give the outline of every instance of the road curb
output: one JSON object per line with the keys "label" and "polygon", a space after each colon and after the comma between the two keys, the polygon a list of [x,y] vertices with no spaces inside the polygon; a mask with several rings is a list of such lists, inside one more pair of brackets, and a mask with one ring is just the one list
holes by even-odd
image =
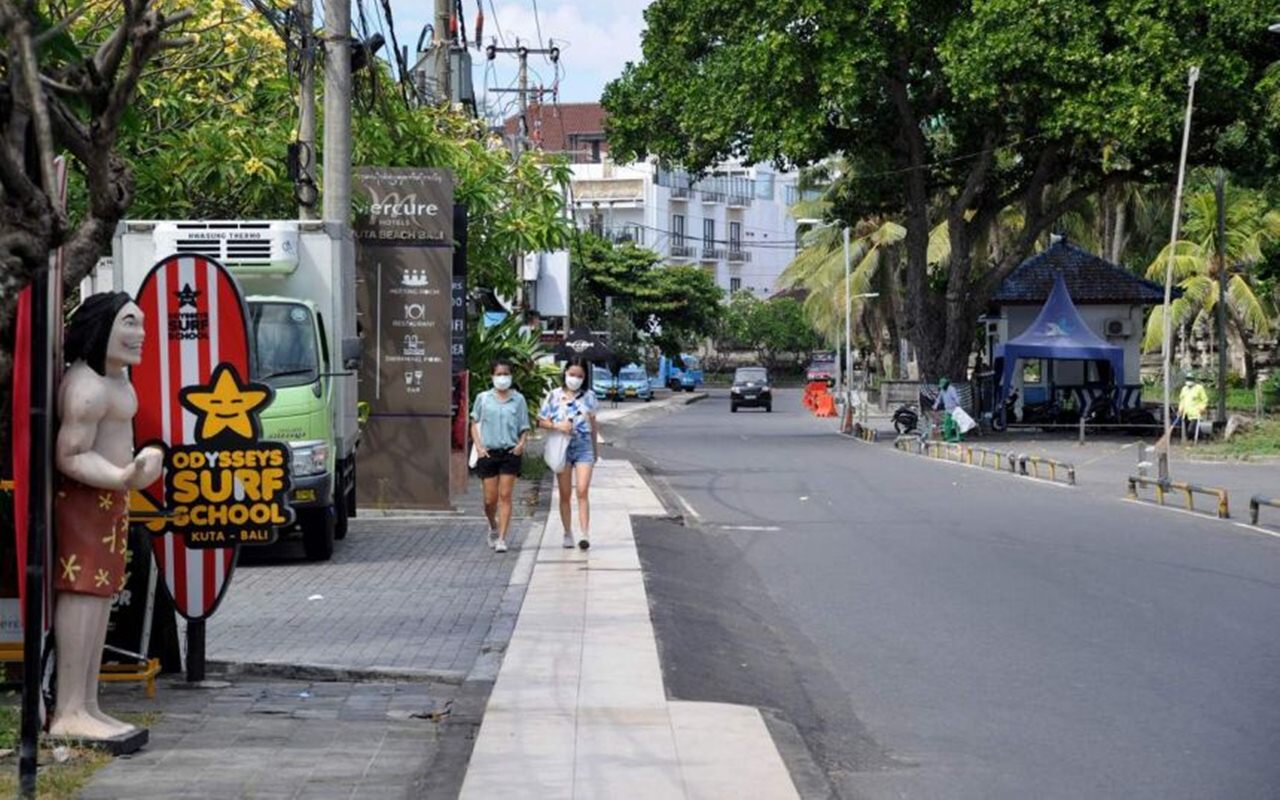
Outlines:
{"label": "road curb", "polygon": [[300,680],[322,682],[432,682],[461,686],[467,674],[459,670],[424,670],[397,668],[351,668],[334,665],[289,663],[264,661],[248,662],[210,659],[207,663],[208,672],[227,678],[259,678],[279,680]]}

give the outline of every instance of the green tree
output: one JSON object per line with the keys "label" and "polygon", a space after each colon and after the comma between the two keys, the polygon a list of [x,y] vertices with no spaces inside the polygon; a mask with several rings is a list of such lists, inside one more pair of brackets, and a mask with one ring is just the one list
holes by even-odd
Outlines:
{"label": "green tree", "polygon": [[[677,353],[712,335],[720,321],[722,291],[709,273],[696,267],[660,265],[660,257],[654,252],[629,243],[615,245],[588,232],[576,233],[571,249],[574,322],[599,329],[609,326],[605,300],[609,297],[612,314],[626,316],[634,328],[642,332],[654,346],[668,354]],[[651,318],[659,324],[661,333],[650,333]]]}
{"label": "green tree", "polygon": [[[189,55],[142,80],[135,119],[122,138],[122,147],[136,174],[136,200],[131,214],[144,218],[294,218],[297,207],[294,186],[288,175],[284,156],[297,134],[296,80],[292,79],[284,42],[266,18],[239,0],[187,0],[195,12],[200,33]],[[507,296],[515,294],[517,277],[511,260],[515,253],[562,248],[570,231],[564,218],[562,188],[569,178],[566,165],[537,151],[528,151],[515,161],[480,122],[436,107],[408,108],[396,91],[389,66],[379,58],[358,80],[375,81],[381,88],[369,102],[353,104],[353,166],[421,166],[450,168],[456,177],[455,199],[468,207],[468,275],[471,285],[490,287]]]}
{"label": "green tree", "polygon": [[801,303],[790,296],[767,301],[761,300],[751,293],[743,291],[734,294],[727,305],[721,327],[723,337],[720,345],[741,349],[753,350],[764,365],[772,369],[777,367],[785,355],[796,356],[814,349],[820,340],[808,321]]}
{"label": "green tree", "polygon": [[[1125,0],[864,0],[842,3],[793,0],[656,0],[647,10],[642,62],[630,65],[604,92],[615,158],[655,155],[700,171],[728,157],[809,164],[842,152],[850,165],[831,215],[847,223],[881,215],[899,218],[904,230],[904,321],[927,377],[962,374],[988,297],[1063,214],[1091,195],[1134,180],[1165,181],[1175,160],[1189,65],[1201,67],[1193,161],[1228,162],[1277,151],[1262,135],[1269,97],[1266,70],[1280,52],[1280,41],[1265,31],[1277,9],[1267,0],[1182,0],[1160,3]],[[929,275],[930,230],[945,221],[949,255],[934,280]],[[1011,206],[1017,206],[1018,224],[990,261],[994,230]]]}
{"label": "green tree", "polygon": [[[1188,193],[1181,239],[1174,244],[1174,276],[1183,294],[1170,303],[1170,316],[1175,333],[1190,324],[1211,324],[1218,303],[1222,301],[1219,280],[1220,269],[1226,268],[1226,316],[1228,331],[1240,340],[1246,352],[1246,370],[1250,386],[1254,378],[1251,346],[1254,338],[1272,332],[1275,308],[1267,294],[1265,283],[1260,287],[1255,278],[1255,266],[1265,260],[1269,247],[1280,241],[1280,211],[1270,206],[1264,192],[1228,185],[1225,194],[1226,265],[1219,265],[1216,245],[1217,205],[1213,188],[1203,186]],[[1149,313],[1142,348],[1148,352],[1160,350],[1164,339],[1164,308],[1158,305]],[[1147,268],[1147,277],[1163,283],[1171,246],[1167,244]]]}

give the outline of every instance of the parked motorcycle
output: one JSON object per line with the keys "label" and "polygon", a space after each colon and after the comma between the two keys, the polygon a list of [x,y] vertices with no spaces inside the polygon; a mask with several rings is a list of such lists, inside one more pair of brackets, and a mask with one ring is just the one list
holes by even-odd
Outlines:
{"label": "parked motorcycle", "polygon": [[892,419],[895,430],[899,435],[911,433],[917,429],[919,422],[919,414],[911,405],[907,404],[897,408],[892,416]]}

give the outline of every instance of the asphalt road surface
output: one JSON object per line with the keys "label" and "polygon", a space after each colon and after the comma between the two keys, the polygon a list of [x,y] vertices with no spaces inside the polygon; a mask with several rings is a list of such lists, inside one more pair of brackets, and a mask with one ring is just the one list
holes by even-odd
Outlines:
{"label": "asphalt road surface", "polygon": [[637,532],[669,689],[676,698],[748,703],[771,709],[796,727],[833,795],[848,798],[1280,798],[1280,541],[1223,523],[1126,503],[1113,499],[912,457],[834,436],[834,421],[811,418],[795,393],[782,393],[772,414],[748,410],[731,415],[723,390],[700,403],[611,431],[616,453],[633,457],[685,522],[638,520]]}

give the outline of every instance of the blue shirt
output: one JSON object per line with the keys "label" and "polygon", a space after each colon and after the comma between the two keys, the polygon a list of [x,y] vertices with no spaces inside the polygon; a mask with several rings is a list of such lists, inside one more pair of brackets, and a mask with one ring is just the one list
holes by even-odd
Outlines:
{"label": "blue shirt", "polygon": [[483,391],[477,398],[471,412],[471,419],[479,423],[482,444],[486,450],[514,448],[518,443],[521,434],[530,428],[528,409],[525,399],[518,391],[511,389],[505,402],[499,399],[494,390]]}
{"label": "blue shirt", "polygon": [[556,423],[568,420],[574,421],[574,437],[590,439],[591,434],[591,421],[598,409],[598,399],[593,391],[586,390],[576,395],[561,387],[552,390],[542,403],[538,416]]}

